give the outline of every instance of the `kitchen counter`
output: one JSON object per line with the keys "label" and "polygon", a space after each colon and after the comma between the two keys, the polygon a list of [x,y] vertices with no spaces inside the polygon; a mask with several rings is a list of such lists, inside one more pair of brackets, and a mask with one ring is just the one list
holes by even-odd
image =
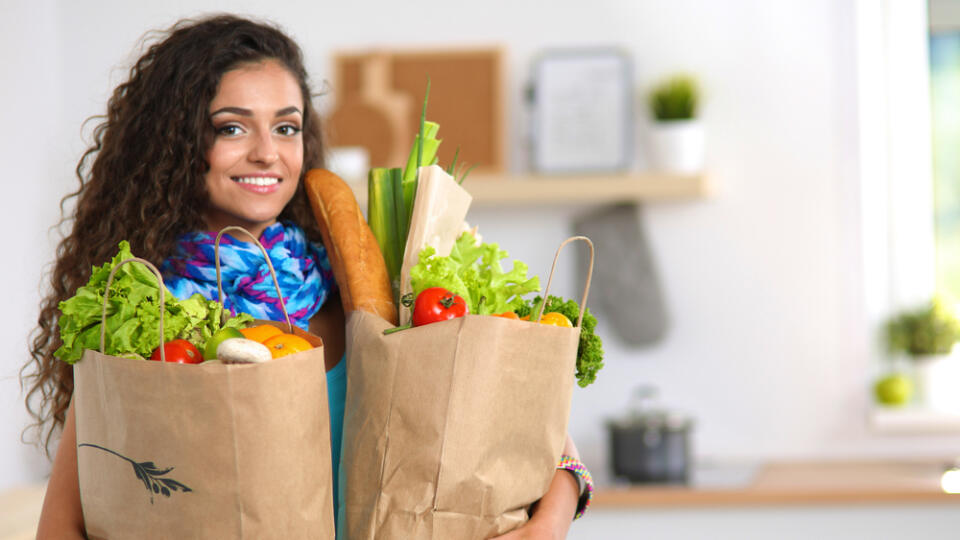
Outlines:
{"label": "kitchen counter", "polygon": [[[918,461],[781,462],[755,466],[700,468],[690,486],[635,486],[622,484],[598,487],[586,523],[573,527],[589,535],[596,531],[598,516],[625,511],[677,509],[708,509],[712,511],[726,508],[732,513],[744,508],[833,506],[917,506],[925,504],[951,507],[960,501],[960,495],[945,494],[940,486],[941,476],[949,460]],[[44,486],[27,486],[0,493],[0,540],[20,540],[34,537],[44,493]],[[955,523],[956,515],[950,512],[948,519]],[[711,521],[719,519],[712,514]]]}
{"label": "kitchen counter", "polygon": [[36,530],[45,491],[45,485],[32,485],[12,489],[0,493],[0,540],[29,540],[36,538]]}
{"label": "kitchen counter", "polygon": [[[698,471],[691,485],[616,485],[599,487],[594,495],[593,508],[602,509],[665,507],[788,505],[819,505],[897,503],[939,503],[960,502],[960,495],[948,494],[942,490],[940,481],[949,460],[931,461],[873,461],[799,462],[771,463],[726,475],[727,480],[717,481],[716,470],[710,476],[714,480],[704,481],[702,471]],[[730,482],[731,477],[740,479]]]}

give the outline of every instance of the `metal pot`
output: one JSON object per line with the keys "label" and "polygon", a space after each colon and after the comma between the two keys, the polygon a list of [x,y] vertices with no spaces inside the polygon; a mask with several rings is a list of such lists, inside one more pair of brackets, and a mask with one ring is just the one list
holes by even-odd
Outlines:
{"label": "metal pot", "polygon": [[[611,460],[614,476],[624,478],[633,483],[669,483],[686,484],[690,481],[691,458],[691,447],[690,440],[693,423],[689,418],[660,409],[644,409],[637,405],[624,417],[607,422],[610,438]],[[642,387],[635,392],[637,403],[654,395],[655,391],[648,387]]]}

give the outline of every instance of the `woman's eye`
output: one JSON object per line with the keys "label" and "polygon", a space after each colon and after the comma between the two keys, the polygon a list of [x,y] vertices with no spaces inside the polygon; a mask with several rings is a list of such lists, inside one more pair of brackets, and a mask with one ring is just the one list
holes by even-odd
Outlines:
{"label": "woman's eye", "polygon": [[216,134],[219,135],[232,136],[240,134],[242,130],[239,126],[235,125],[226,125],[216,129]]}
{"label": "woman's eye", "polygon": [[299,133],[302,129],[297,126],[293,125],[282,125],[277,128],[278,133],[282,135],[289,136],[293,136]]}

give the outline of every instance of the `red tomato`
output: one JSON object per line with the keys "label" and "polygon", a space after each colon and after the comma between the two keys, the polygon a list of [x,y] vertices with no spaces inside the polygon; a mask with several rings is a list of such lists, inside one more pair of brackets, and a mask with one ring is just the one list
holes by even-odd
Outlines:
{"label": "red tomato", "polygon": [[412,317],[412,326],[418,326],[464,316],[468,311],[464,299],[441,287],[434,287],[423,290],[417,297],[414,306]]}
{"label": "red tomato", "polygon": [[[176,339],[164,344],[164,349],[165,361],[169,363],[192,364],[202,363],[204,359],[197,348],[190,342],[184,339]],[[161,360],[160,347],[157,347],[149,359],[157,361]]]}

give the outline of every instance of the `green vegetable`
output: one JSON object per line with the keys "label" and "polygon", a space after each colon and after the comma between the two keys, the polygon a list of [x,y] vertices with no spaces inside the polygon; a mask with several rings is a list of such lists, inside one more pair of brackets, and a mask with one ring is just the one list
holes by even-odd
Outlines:
{"label": "green vegetable", "polygon": [[395,303],[399,301],[400,275],[418,182],[418,170],[421,165],[430,165],[436,163],[438,149],[441,142],[436,136],[440,126],[433,122],[426,121],[425,116],[430,87],[428,81],[421,116],[419,130],[404,168],[372,168],[368,176],[368,205],[367,220],[384,257],[390,279]]}
{"label": "green vegetable", "polygon": [[[108,301],[104,352],[109,355],[148,358],[161,341],[158,332],[159,314],[159,287],[155,275],[140,263],[125,263],[115,274]],[[102,307],[107,280],[112,269],[123,260],[133,257],[128,241],[121,241],[117,255],[109,262],[101,267],[94,267],[89,282],[79,288],[75,296],[59,304],[61,314],[58,322],[63,345],[54,353],[57,358],[71,364],[80,359],[85,349],[99,350]],[[180,302],[167,290],[165,295],[164,330],[163,343],[178,338],[186,339],[201,349],[209,337],[223,326],[243,327],[253,320],[249,314],[241,314],[221,324],[222,305],[196,294]]]}
{"label": "green vegetable", "polygon": [[469,232],[464,232],[456,241],[449,256],[441,257],[436,255],[436,250],[430,245],[419,253],[419,262],[411,268],[411,286],[415,296],[429,287],[441,287],[464,298],[470,313],[477,314],[494,314],[514,310],[525,304],[522,295],[540,290],[539,277],[527,277],[528,266],[523,262],[515,261],[511,271],[504,272],[499,261],[507,256],[507,252],[499,249],[497,244],[478,244],[475,237]]}
{"label": "green vegetable", "polygon": [[243,334],[236,328],[229,327],[225,327],[213,333],[211,337],[207,339],[203,349],[203,357],[206,361],[218,358],[218,347],[225,341],[232,339],[239,339],[244,338]]}
{"label": "green vegetable", "polygon": [[391,284],[395,304],[399,296],[400,274],[406,239],[399,236],[398,221],[398,213],[394,195],[396,190],[395,186],[400,183],[400,169],[372,168],[368,176],[368,222],[384,258]]}
{"label": "green vegetable", "polygon": [[[588,308],[584,312],[578,349],[576,374],[579,387],[585,387],[594,382],[598,371],[603,367],[603,358],[604,354],[601,339],[596,335],[595,330],[597,321]],[[558,312],[564,315],[576,326],[580,311],[579,305],[574,301],[551,295],[547,297],[546,305],[542,308],[544,313]],[[521,317],[530,315],[532,321],[544,300],[539,295],[530,303],[524,305],[515,311]]]}
{"label": "green vegetable", "polygon": [[[415,181],[417,177],[417,169],[421,166],[430,165],[436,163],[437,159],[437,152],[442,141],[436,138],[439,128],[439,124],[429,121],[423,120],[422,135],[418,133],[415,138],[414,143],[403,172],[403,182],[405,186],[411,184],[415,188]],[[418,159],[418,152],[420,155]]]}

